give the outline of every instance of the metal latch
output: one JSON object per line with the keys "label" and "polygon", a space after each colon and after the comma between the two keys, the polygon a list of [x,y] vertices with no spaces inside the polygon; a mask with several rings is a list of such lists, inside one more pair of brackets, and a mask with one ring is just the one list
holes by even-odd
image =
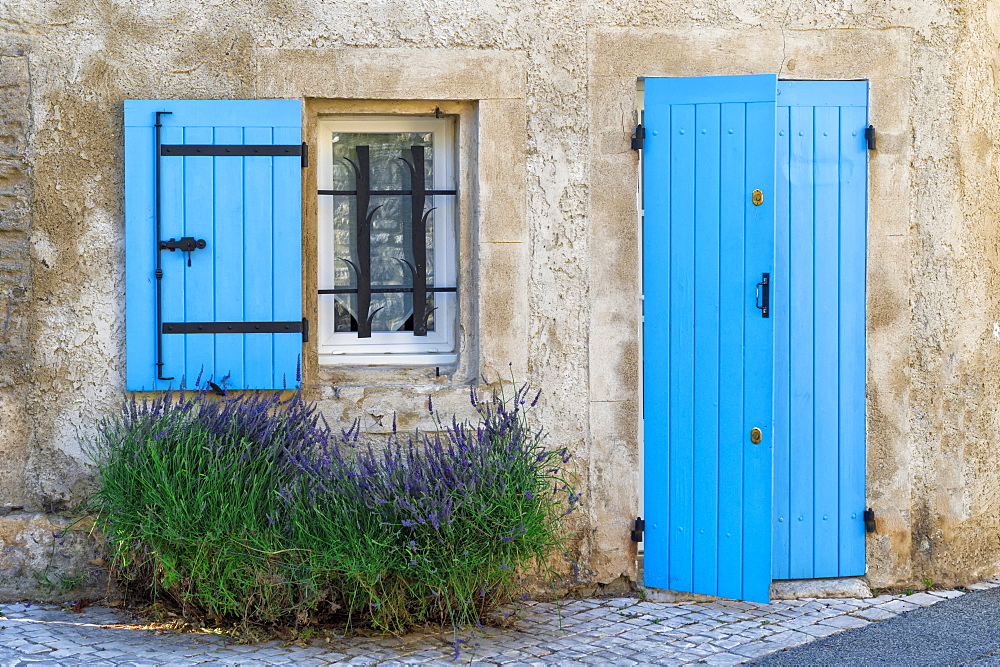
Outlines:
{"label": "metal latch", "polygon": [[170,250],[171,252],[178,250],[188,253],[187,260],[187,265],[191,267],[191,259],[190,254],[193,250],[206,248],[207,242],[203,239],[196,239],[193,237],[183,237],[176,241],[173,237],[167,241],[160,241],[159,246],[160,250]]}

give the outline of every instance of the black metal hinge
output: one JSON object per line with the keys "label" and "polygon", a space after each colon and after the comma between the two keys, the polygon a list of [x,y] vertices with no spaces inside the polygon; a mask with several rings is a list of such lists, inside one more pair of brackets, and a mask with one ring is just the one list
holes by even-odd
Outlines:
{"label": "black metal hinge", "polygon": [[633,529],[631,531],[631,541],[639,543],[643,541],[643,535],[645,528],[645,521],[641,517],[637,517],[635,520]]}
{"label": "black metal hinge", "polygon": [[308,167],[308,145],[304,142],[302,142],[301,147],[301,167],[304,168]]}
{"label": "black metal hinge", "polygon": [[307,318],[303,317],[302,320],[302,343],[308,342],[309,338],[309,322]]}
{"label": "black metal hinge", "polygon": [[875,129],[873,125],[869,125],[865,130],[865,138],[867,145],[867,150],[876,150],[876,136]]}
{"label": "black metal hinge", "polygon": [[638,124],[635,129],[631,139],[631,149],[636,150],[642,150],[644,147],[644,143],[646,131],[642,124]]}
{"label": "black metal hinge", "polygon": [[872,508],[868,508],[863,514],[865,529],[866,533],[872,533],[876,532],[875,512]]}

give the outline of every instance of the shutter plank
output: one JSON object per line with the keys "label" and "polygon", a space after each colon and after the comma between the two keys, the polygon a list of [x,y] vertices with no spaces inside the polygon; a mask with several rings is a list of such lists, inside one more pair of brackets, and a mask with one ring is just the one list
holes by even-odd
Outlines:
{"label": "shutter plank", "polygon": [[[185,194],[184,189],[184,159],[161,159],[161,240],[184,237]],[[186,290],[184,253],[163,251],[160,254],[163,272],[162,289],[162,322],[186,322],[185,304]],[[186,371],[186,349],[184,336],[162,335],[163,376],[174,378],[169,381],[157,381],[156,389],[165,389],[179,386]],[[164,125],[161,131],[162,143],[183,143],[184,128]]]}
{"label": "shutter plank", "polygon": [[[169,158],[183,160],[185,192],[184,213],[184,235],[206,240],[207,245],[204,250],[195,250],[190,254],[191,266],[187,266],[188,255],[179,251],[173,253],[182,264],[185,286],[185,322],[209,322],[215,320],[214,287],[214,265],[213,256],[217,249],[214,231],[214,158],[205,156],[189,156],[180,158]],[[203,382],[215,378],[214,360],[215,356],[213,335],[195,334],[182,336],[185,343],[185,378],[187,386],[194,388],[199,378]],[[185,127],[185,144],[212,144],[214,132],[212,127]]]}
{"label": "shutter plank", "polygon": [[126,253],[125,266],[126,292],[126,388],[130,390],[149,390],[155,387],[156,336],[155,307],[155,246],[153,212],[153,180],[154,140],[151,113],[136,112],[126,105],[126,117],[130,120],[134,113],[150,121],[145,125],[125,128],[125,140]]}
{"label": "shutter plank", "polygon": [[[245,186],[244,289],[243,295],[246,321],[273,321],[273,293],[272,284],[274,273],[273,250],[273,183],[272,164],[275,157],[245,157],[244,162]],[[244,375],[246,388],[263,388],[276,387],[273,368],[273,334],[245,334],[246,365]],[[245,142],[253,144],[271,144],[273,135],[272,128],[248,127],[245,132]]]}
{"label": "shutter plank", "polygon": [[[298,157],[273,158],[274,194],[273,225],[274,297],[274,320],[279,321],[297,321],[301,319],[302,288],[301,271],[301,162]],[[274,380],[278,386],[296,386],[298,382],[297,373],[303,348],[301,333],[288,334],[273,334],[274,358]],[[277,127],[274,132],[274,143],[279,144],[297,144],[301,135],[299,128]]]}
{"label": "shutter plank", "polygon": [[[230,322],[244,321],[243,294],[244,199],[243,178],[243,157],[214,157],[215,209],[215,234],[216,242],[214,251],[215,271],[214,279],[215,321]],[[226,386],[243,387],[245,382],[243,370],[244,360],[244,334],[214,334],[216,382],[220,384],[228,376]],[[215,130],[215,143],[220,144],[243,145],[244,129],[239,127],[220,127]]]}

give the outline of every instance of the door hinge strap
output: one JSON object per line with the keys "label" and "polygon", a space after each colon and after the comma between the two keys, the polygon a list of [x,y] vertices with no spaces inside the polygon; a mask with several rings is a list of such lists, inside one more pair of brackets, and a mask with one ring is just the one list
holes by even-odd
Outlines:
{"label": "door hinge strap", "polygon": [[638,123],[631,138],[631,149],[636,150],[642,150],[644,147],[644,143],[646,132],[644,126]]}
{"label": "door hinge strap", "polygon": [[305,320],[300,321],[275,321],[253,322],[165,322],[162,326],[162,334],[185,334],[208,333],[212,334],[229,333],[263,333],[267,334],[280,333],[303,333]]}
{"label": "door hinge strap", "polygon": [[631,531],[631,542],[643,542],[643,535],[645,528],[645,521],[640,517],[636,517],[633,528]]}
{"label": "door hinge strap", "polygon": [[254,145],[222,144],[164,144],[160,146],[160,156],[195,156],[242,157],[269,156],[274,157],[301,156],[304,145],[274,145],[258,144]]}

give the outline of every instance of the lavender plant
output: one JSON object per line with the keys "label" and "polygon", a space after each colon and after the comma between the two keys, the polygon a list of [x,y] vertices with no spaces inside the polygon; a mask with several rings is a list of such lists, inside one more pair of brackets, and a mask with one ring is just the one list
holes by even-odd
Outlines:
{"label": "lavender plant", "polygon": [[462,625],[481,621],[484,612],[511,598],[530,569],[542,567],[551,551],[562,544],[560,521],[580,501],[564,479],[568,452],[547,449],[542,432],[528,416],[538,397],[523,385],[507,397],[497,390],[486,401],[469,392],[476,420],[438,419],[436,433],[394,434],[387,442],[366,438],[358,423],[335,433],[299,392],[286,401],[277,395],[247,394],[219,400],[204,392],[168,393],[153,401],[128,400],[119,415],[102,423],[95,451],[102,486],[91,504],[108,540],[117,576],[132,588],[169,597],[189,609],[220,618],[254,623],[299,625],[339,619],[397,633],[426,620]]}

